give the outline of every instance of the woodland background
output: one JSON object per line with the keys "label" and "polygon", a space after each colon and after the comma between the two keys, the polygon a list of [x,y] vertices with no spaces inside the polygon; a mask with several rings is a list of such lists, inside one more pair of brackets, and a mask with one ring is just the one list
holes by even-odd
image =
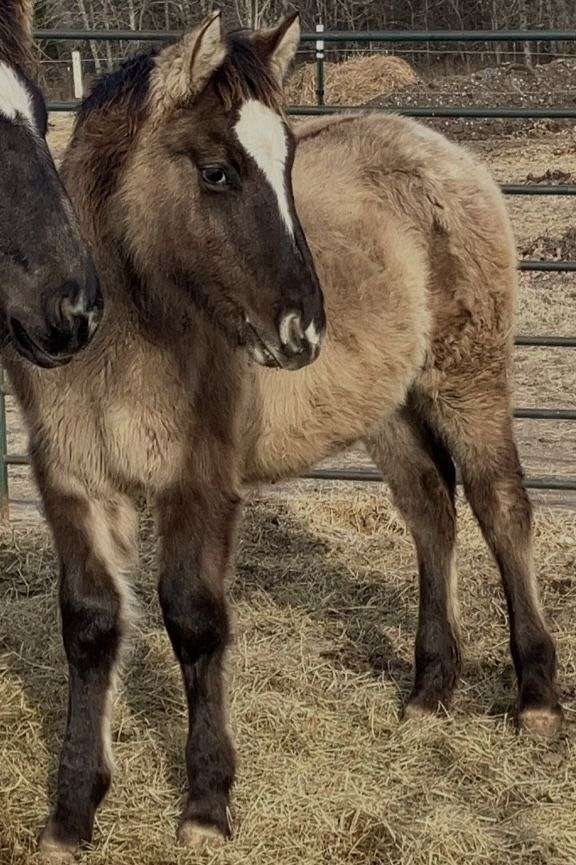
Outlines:
{"label": "woodland background", "polygon": [[[464,29],[576,29],[576,0],[296,0],[149,0],[43,0],[36,4],[36,26],[40,29],[85,29],[180,30],[217,7],[221,9],[227,26],[265,26],[285,14],[297,9],[301,12],[304,30],[311,30],[321,21],[327,30]],[[517,61],[529,65],[575,52],[574,43],[543,43],[516,45],[504,43],[428,45],[406,43],[399,46],[365,45],[359,50],[378,50],[400,54],[415,66],[428,69],[439,62],[455,71],[464,63],[470,72],[470,65],[498,64]],[[81,42],[76,46],[68,42],[49,41],[41,43],[45,84],[56,86],[58,79],[64,76],[72,47],[81,48],[87,74],[101,72],[112,67],[121,59],[139,48],[138,44]],[[360,49],[351,44],[336,48],[329,46],[329,59],[341,59]],[[310,45],[302,51],[302,60],[309,58],[314,46]]]}

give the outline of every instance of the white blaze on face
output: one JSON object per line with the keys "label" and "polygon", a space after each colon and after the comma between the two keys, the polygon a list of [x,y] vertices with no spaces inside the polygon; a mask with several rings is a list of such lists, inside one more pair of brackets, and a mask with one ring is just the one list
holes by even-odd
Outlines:
{"label": "white blaze on face", "polygon": [[289,204],[286,186],[286,162],[288,155],[288,144],[284,125],[280,117],[271,109],[257,100],[248,100],[241,107],[235,129],[235,133],[243,148],[256,163],[267,179],[275,194],[281,216],[290,235],[294,235],[294,226]]}
{"label": "white blaze on face", "polygon": [[10,120],[14,120],[20,115],[34,130],[35,126],[32,98],[25,84],[11,67],[0,60],[0,114]]}

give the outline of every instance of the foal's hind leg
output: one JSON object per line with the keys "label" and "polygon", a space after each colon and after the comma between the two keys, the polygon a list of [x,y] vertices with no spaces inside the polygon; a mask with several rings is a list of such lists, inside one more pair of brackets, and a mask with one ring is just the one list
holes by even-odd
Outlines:
{"label": "foal's hind leg", "polygon": [[63,636],[69,667],[69,696],[67,725],[58,774],[55,809],[41,837],[40,845],[44,860],[54,863],[73,862],[75,848],[91,839],[96,809],[107,791],[111,780],[111,761],[109,741],[109,717],[115,669],[129,611],[126,594],[120,576],[133,548],[134,519],[131,505],[121,500],[93,501],[81,494],[63,493],[40,478],[46,514],[52,530],[61,566],[60,598]]}
{"label": "foal's hind leg", "polygon": [[449,704],[459,674],[460,660],[455,577],[453,564],[456,524],[454,501],[455,475],[451,458],[445,448],[415,416],[403,411],[395,416],[380,433],[366,442],[369,451],[390,486],[396,505],[405,519],[414,539],[418,559],[420,590],[419,614],[415,656],[415,683],[404,713],[408,717],[429,713]]}
{"label": "foal's hind leg", "polygon": [[165,624],[182,671],[189,711],[189,722],[186,756],[189,791],[179,831],[179,840],[186,845],[230,836],[229,798],[235,770],[235,757],[227,728],[222,665],[229,637],[229,626],[224,584],[234,546],[239,499],[218,489],[190,490],[177,488],[163,493],[157,500],[161,555],[159,593]]}
{"label": "foal's hind leg", "polygon": [[447,441],[461,470],[466,495],[500,569],[508,607],[511,637],[511,650],[518,681],[518,721],[523,728],[546,735],[551,734],[559,728],[562,718],[555,682],[556,665],[554,644],[545,624],[541,610],[532,554],[532,511],[530,501],[522,483],[522,471],[514,439],[507,398],[497,394],[490,399],[480,393],[477,399],[469,399],[465,406],[455,406],[450,412],[444,404],[441,412],[434,410],[434,421]]}

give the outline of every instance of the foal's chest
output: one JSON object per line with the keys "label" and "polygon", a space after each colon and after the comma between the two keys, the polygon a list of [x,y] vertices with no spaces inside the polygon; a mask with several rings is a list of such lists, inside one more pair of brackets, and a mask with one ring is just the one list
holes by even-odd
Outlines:
{"label": "foal's chest", "polygon": [[42,393],[43,408],[39,434],[56,472],[76,478],[81,484],[94,490],[101,488],[131,489],[144,486],[152,492],[170,485],[181,475],[185,458],[191,422],[190,400],[185,384],[164,357],[150,350],[144,358],[125,355],[89,374],[86,365],[81,368],[84,375],[73,376],[73,364],[50,382]]}
{"label": "foal's chest", "polygon": [[172,484],[182,473],[186,455],[186,438],[187,419],[184,415],[182,402],[170,399],[170,395],[151,391],[139,397],[125,398],[125,394],[106,405],[100,420],[100,425],[107,470],[112,480],[124,486],[141,485],[154,489],[161,489]]}

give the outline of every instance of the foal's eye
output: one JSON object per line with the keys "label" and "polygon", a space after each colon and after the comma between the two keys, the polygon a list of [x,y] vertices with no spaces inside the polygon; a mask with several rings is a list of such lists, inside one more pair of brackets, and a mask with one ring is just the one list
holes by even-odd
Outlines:
{"label": "foal's eye", "polygon": [[212,188],[225,188],[230,185],[230,178],[226,168],[219,166],[209,166],[201,169],[201,175],[202,179],[206,185]]}

